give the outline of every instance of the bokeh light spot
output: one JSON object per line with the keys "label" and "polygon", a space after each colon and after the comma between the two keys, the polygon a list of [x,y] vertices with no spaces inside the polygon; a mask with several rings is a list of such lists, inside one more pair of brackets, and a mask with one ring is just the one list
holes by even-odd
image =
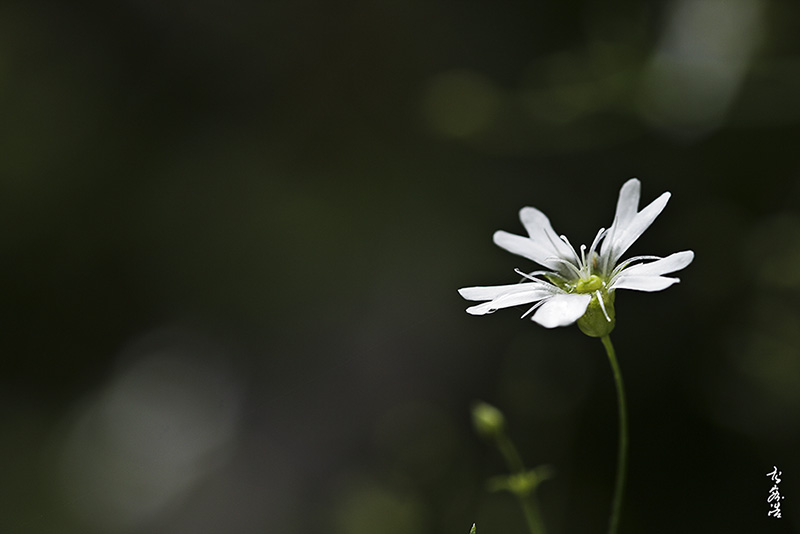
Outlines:
{"label": "bokeh light spot", "polygon": [[133,348],[129,353],[131,360],[102,390],[77,409],[66,435],[61,458],[62,498],[69,508],[88,526],[100,531],[125,532],[152,520],[221,464],[232,446],[238,425],[241,394],[239,383],[220,360],[208,354],[198,354],[179,340],[162,340]]}

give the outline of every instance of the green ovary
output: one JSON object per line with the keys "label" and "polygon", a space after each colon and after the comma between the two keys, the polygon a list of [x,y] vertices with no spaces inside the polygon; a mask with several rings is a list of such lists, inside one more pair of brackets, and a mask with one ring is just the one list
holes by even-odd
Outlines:
{"label": "green ovary", "polygon": [[592,293],[596,291],[604,288],[604,282],[599,276],[595,275],[591,275],[586,279],[580,279],[575,286],[575,291],[578,293]]}

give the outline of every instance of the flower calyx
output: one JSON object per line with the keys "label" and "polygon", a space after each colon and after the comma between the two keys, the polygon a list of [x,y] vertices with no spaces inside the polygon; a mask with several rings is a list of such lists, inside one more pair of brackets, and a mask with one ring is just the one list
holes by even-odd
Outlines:
{"label": "flower calyx", "polygon": [[584,315],[577,320],[578,327],[583,333],[591,337],[603,337],[611,333],[615,325],[615,310],[614,305],[615,295],[614,291],[608,292],[604,288],[596,290],[592,294],[592,298],[587,307]]}

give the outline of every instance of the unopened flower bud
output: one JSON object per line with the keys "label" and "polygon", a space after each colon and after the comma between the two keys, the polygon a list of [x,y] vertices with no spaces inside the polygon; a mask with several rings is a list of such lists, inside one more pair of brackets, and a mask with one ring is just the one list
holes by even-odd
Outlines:
{"label": "unopened flower bud", "polygon": [[478,433],[483,437],[492,438],[499,436],[504,432],[505,422],[503,414],[495,407],[484,402],[478,402],[473,406],[472,413],[473,425]]}

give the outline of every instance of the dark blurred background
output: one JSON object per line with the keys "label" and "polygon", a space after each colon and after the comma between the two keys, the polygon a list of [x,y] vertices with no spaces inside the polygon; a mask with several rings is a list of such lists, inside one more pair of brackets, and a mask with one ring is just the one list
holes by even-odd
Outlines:
{"label": "dark blurred background", "polygon": [[[631,432],[630,476],[621,532],[800,532],[800,211],[800,4],[787,0],[570,1],[246,2],[128,0],[108,3],[32,1],[0,4],[0,214],[2,229],[0,531],[18,533],[465,534],[475,520],[481,534],[524,533],[522,517],[510,495],[487,493],[484,480],[504,471],[501,459],[470,427],[469,408],[479,398],[501,407],[527,465],[551,464],[557,475],[540,490],[550,534],[604,532],[613,488],[617,424],[613,378],[600,343],[572,327],[546,331],[509,309],[484,318],[468,316],[456,288],[516,282],[513,269],[534,267],[491,244],[495,229],[523,233],[516,214],[523,205],[538,206],[577,245],[611,222],[619,186],[634,175],[643,182],[643,204],[670,190],[670,205],[630,253],[663,255],[692,248],[697,258],[668,292],[619,292],[614,338],[628,390]],[[771,467],[782,470],[783,519],[767,518]]]}

